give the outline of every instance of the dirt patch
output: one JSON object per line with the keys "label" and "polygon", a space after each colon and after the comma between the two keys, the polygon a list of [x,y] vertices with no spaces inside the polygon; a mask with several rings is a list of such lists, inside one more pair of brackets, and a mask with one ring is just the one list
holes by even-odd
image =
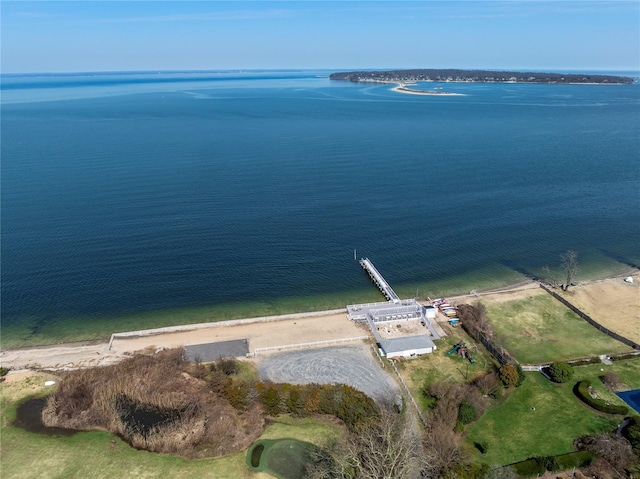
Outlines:
{"label": "dirt patch", "polygon": [[322,384],[331,384],[344,383],[361,391],[376,400],[396,400],[396,396],[400,394],[400,390],[395,380],[377,364],[369,348],[365,346],[343,346],[339,347],[318,348],[273,354],[258,359],[258,370],[262,380],[280,383],[303,384],[317,383]]}
{"label": "dirt patch", "polygon": [[640,343],[640,274],[636,274],[633,277],[634,283],[626,283],[623,278],[613,278],[580,284],[571,288],[566,292],[556,291],[579,309],[590,316],[596,321],[607,328],[633,341]]}

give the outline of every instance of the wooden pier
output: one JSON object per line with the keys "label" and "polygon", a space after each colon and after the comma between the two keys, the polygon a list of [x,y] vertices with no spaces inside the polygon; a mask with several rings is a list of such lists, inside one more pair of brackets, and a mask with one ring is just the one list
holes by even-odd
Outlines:
{"label": "wooden pier", "polygon": [[360,264],[362,267],[369,275],[373,281],[385,297],[390,301],[394,303],[398,303],[401,301],[397,295],[368,258],[364,258],[360,260]]}

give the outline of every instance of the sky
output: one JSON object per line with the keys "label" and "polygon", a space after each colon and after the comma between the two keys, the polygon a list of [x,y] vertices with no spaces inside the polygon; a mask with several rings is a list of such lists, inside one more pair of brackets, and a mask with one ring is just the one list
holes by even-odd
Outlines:
{"label": "sky", "polygon": [[304,1],[160,1],[150,0],[128,1],[49,1],[1,0],[0,5],[0,70],[5,73],[115,71],[266,69],[326,69],[457,68],[566,71],[575,70],[640,71],[640,4],[637,0],[469,1]]}

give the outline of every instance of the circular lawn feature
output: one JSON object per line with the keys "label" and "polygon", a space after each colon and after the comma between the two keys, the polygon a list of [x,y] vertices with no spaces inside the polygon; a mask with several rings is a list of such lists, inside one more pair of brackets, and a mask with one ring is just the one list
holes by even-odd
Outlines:
{"label": "circular lawn feature", "polygon": [[310,459],[310,453],[314,445],[306,442],[288,438],[283,439],[269,440],[259,440],[251,446],[247,452],[246,463],[249,468],[256,472],[266,472],[280,479],[304,479],[305,475],[305,467]]}

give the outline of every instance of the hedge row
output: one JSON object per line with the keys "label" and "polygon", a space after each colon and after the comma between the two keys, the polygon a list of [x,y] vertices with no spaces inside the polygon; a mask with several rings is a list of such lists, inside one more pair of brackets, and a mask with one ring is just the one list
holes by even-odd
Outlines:
{"label": "hedge row", "polygon": [[567,470],[576,467],[581,467],[589,464],[593,461],[594,457],[589,451],[580,451],[572,453],[555,456],[542,456],[531,458],[521,462],[510,465],[509,467],[513,468],[518,475],[522,477],[530,477],[543,474],[547,471],[553,472]]}
{"label": "hedge row", "polygon": [[589,390],[591,383],[588,379],[578,382],[575,390],[578,397],[590,406],[597,410],[605,413],[621,415],[626,415],[628,412],[628,407],[607,404],[604,400],[594,398],[590,395]]}
{"label": "hedge row", "polygon": [[622,361],[632,359],[636,359],[640,357],[640,356],[637,352],[633,353],[626,353],[614,355],[609,356],[612,361]]}

